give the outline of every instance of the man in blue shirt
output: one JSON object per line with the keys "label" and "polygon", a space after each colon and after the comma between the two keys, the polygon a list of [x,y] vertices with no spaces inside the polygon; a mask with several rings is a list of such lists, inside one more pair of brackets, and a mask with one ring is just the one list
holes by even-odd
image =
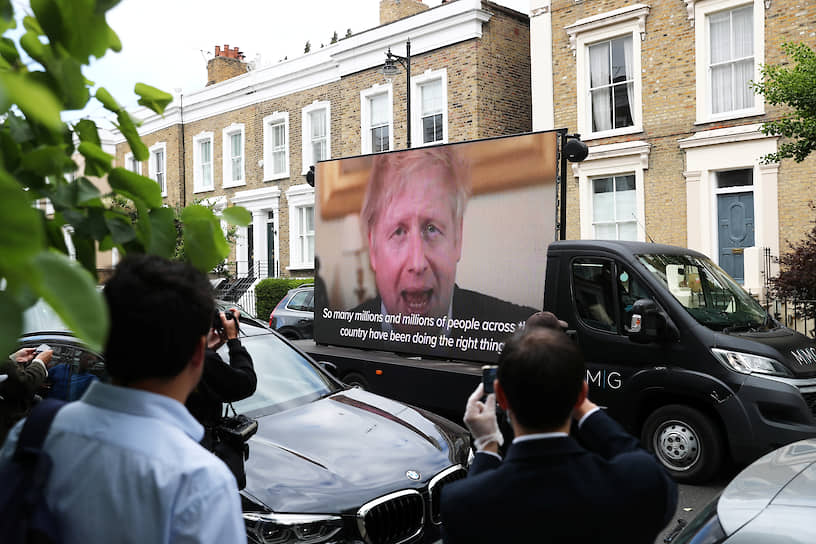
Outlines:
{"label": "man in blue shirt", "polygon": [[[129,256],[120,263],[104,290],[110,312],[111,328],[104,356],[112,384],[94,381],[79,401],[65,405],[55,417],[43,447],[55,462],[46,488],[46,502],[58,518],[63,541],[67,543],[246,543],[239,495],[234,477],[221,461],[199,445],[204,429],[188,412],[183,403],[199,381],[203,367],[206,337],[215,310],[211,287],[205,276],[186,264],[151,256]],[[16,445],[22,424],[14,426],[0,452],[0,464],[8,463]]]}

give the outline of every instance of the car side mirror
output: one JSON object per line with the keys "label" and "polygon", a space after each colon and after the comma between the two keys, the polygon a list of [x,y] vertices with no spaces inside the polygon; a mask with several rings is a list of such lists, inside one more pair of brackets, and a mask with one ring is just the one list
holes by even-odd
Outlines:
{"label": "car side mirror", "polygon": [[651,299],[639,299],[633,305],[631,313],[631,321],[627,330],[627,334],[632,342],[643,344],[656,342],[661,343],[673,342],[679,339],[679,331],[669,316]]}

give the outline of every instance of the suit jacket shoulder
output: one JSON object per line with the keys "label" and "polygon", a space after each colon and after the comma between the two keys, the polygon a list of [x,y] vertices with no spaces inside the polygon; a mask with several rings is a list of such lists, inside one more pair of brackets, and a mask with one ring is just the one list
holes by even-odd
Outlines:
{"label": "suit jacket shoulder", "polygon": [[452,314],[455,319],[464,319],[475,317],[485,320],[501,322],[515,322],[524,321],[538,310],[528,306],[519,305],[488,295],[471,290],[459,288],[457,284],[454,289]]}
{"label": "suit jacket shoulder", "polygon": [[354,312],[364,312],[367,310],[372,313],[381,313],[381,300],[379,296],[377,296],[366,300],[349,311]]}

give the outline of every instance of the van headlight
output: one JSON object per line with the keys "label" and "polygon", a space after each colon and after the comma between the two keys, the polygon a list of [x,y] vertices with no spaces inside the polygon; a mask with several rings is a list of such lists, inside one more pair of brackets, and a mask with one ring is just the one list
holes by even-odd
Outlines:
{"label": "van headlight", "polygon": [[726,367],[737,372],[745,374],[751,374],[755,373],[782,376],[791,376],[790,372],[780,363],[773,359],[757,355],[715,348],[711,349],[716,358]]}
{"label": "van headlight", "polygon": [[340,516],[330,515],[282,514],[270,513],[244,512],[243,516],[245,523],[249,542],[260,544],[314,544],[338,542],[340,541],[332,538],[339,534],[344,526]]}

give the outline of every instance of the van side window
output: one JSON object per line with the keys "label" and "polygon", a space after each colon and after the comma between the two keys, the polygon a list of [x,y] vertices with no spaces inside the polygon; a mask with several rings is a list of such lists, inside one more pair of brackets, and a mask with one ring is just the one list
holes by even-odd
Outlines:
{"label": "van side window", "polygon": [[617,303],[613,295],[613,266],[612,261],[588,258],[578,258],[572,262],[572,282],[577,313],[580,318],[589,326],[598,329],[610,331],[618,331],[618,326],[616,319],[617,312],[616,307]]}
{"label": "van side window", "polygon": [[624,328],[628,329],[630,325],[632,313],[632,308],[635,302],[640,299],[653,299],[651,292],[626,268],[619,266],[617,273],[617,286],[620,314],[623,319]]}

